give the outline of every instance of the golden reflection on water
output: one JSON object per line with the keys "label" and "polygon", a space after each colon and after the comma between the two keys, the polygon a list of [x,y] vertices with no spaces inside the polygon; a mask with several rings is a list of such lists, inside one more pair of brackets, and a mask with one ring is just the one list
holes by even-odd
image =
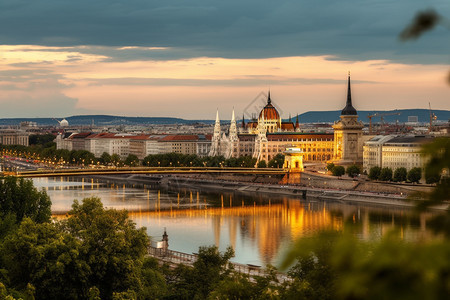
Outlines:
{"label": "golden reflection on water", "polygon": [[[198,219],[202,218],[211,220],[213,229],[215,245],[219,247],[223,228],[227,226],[228,237],[226,237],[232,247],[236,250],[238,232],[247,239],[256,242],[260,256],[265,263],[269,263],[276,257],[283,239],[287,237],[295,239],[322,229],[330,229],[341,230],[343,226],[342,218],[331,215],[325,208],[317,211],[311,209],[299,201],[290,201],[286,199],[277,204],[257,205],[254,201],[252,205],[247,205],[243,202],[238,206],[233,206],[230,195],[230,207],[210,207],[200,204],[183,209],[177,209],[145,211],[135,211],[129,212],[129,216],[138,223],[148,223],[149,220],[165,218],[174,219]],[[188,220],[185,224],[192,224]]]}
{"label": "golden reflection on water", "polygon": [[43,178],[41,184],[50,194],[53,204],[61,214],[55,216],[61,219],[70,208],[71,203],[75,198],[80,199],[93,195],[101,197],[106,208],[128,209],[130,218],[135,221],[138,227],[146,226],[149,234],[156,236],[157,241],[165,226],[169,228],[170,245],[174,251],[195,252],[198,246],[213,244],[222,249],[230,244],[236,251],[237,262],[259,264],[274,263],[280,253],[285,250],[292,241],[324,229],[343,230],[347,223],[354,223],[353,233],[364,240],[378,238],[397,227],[400,238],[412,239],[428,234],[426,229],[427,215],[423,214],[418,217],[409,217],[409,210],[377,208],[320,201],[304,201],[294,197],[268,197],[260,195],[248,196],[237,193],[226,193],[216,194],[193,190],[180,189],[171,192],[148,187],[140,188],[131,188],[125,185],[112,183],[102,184],[92,179],[86,184],[84,179],[73,184],[69,180],[53,182]]}

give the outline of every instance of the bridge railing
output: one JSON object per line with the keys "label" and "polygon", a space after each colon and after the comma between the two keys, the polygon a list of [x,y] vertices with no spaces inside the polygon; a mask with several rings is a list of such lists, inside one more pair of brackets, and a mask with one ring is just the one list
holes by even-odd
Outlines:
{"label": "bridge railing", "polygon": [[[159,248],[151,247],[151,245],[148,249],[148,254],[153,257],[165,262],[176,264],[183,264],[192,266],[197,259],[198,259],[198,255],[185,253],[168,249]],[[250,277],[255,276],[265,276],[267,273],[265,269],[260,266],[256,265],[248,264],[242,264],[233,262],[229,262],[235,271],[240,273],[249,275]],[[278,271],[277,276],[280,283],[290,280],[288,276],[284,273]]]}

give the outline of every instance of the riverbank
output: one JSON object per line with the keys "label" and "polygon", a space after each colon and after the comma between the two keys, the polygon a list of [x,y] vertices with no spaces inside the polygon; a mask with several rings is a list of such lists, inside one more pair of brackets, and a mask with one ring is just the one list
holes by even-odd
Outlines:
{"label": "riverbank", "polygon": [[[424,191],[424,187],[419,187],[422,189],[414,189],[410,186],[400,187],[393,185],[380,184],[375,182],[364,182],[326,177],[322,177],[320,181],[317,178],[310,179],[321,175],[302,173],[303,180],[305,183],[297,185],[281,185],[277,183],[281,180],[275,176],[268,176],[264,178],[252,176],[241,176],[232,181],[227,178],[222,178],[218,176],[205,178],[205,176],[170,175],[168,176],[143,175],[117,176],[95,176],[95,178],[117,182],[153,185],[160,185],[169,188],[179,188],[179,187],[199,189],[209,191],[226,191],[239,193],[271,195],[269,194],[284,195],[309,200],[319,199],[320,200],[350,204],[362,203],[379,206],[390,206],[410,208],[414,208],[418,201],[408,199],[408,195],[414,192]],[[441,211],[447,209],[448,204],[431,207],[431,209]],[[317,186],[319,182],[325,186]],[[426,191],[430,187],[425,187]]]}

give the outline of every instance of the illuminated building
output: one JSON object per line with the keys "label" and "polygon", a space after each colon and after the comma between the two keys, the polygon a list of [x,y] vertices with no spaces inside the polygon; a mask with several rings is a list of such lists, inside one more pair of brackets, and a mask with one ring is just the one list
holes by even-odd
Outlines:
{"label": "illuminated building", "polygon": [[362,122],[358,120],[357,110],[353,107],[352,102],[350,80],[350,73],[348,76],[348,88],[346,105],[341,113],[340,120],[333,125],[334,133],[334,154],[333,156],[336,163],[340,165],[351,164],[362,164],[363,158],[363,151],[362,130],[364,126]]}
{"label": "illuminated building", "polygon": [[392,135],[388,136],[377,136],[364,143],[364,157],[363,168],[367,173],[372,167],[377,166],[383,168],[387,167],[393,170],[404,167],[408,171],[414,167],[423,168],[426,162],[427,158],[421,155],[421,148],[423,144],[432,141],[434,137],[426,136],[397,136]]}

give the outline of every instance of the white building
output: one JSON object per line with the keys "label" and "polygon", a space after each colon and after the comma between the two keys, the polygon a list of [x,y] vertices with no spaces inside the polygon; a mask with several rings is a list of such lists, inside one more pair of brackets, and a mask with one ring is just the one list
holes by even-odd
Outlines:
{"label": "white building", "polygon": [[427,158],[421,154],[421,148],[424,143],[432,142],[433,137],[427,136],[414,136],[410,135],[406,136],[399,136],[389,135],[387,136],[376,136],[370,140],[364,143],[363,152],[364,150],[363,157],[364,157],[363,166],[364,171],[369,172],[370,168],[377,166],[381,168],[390,168],[393,170],[404,167],[408,171],[414,167],[423,168]]}

